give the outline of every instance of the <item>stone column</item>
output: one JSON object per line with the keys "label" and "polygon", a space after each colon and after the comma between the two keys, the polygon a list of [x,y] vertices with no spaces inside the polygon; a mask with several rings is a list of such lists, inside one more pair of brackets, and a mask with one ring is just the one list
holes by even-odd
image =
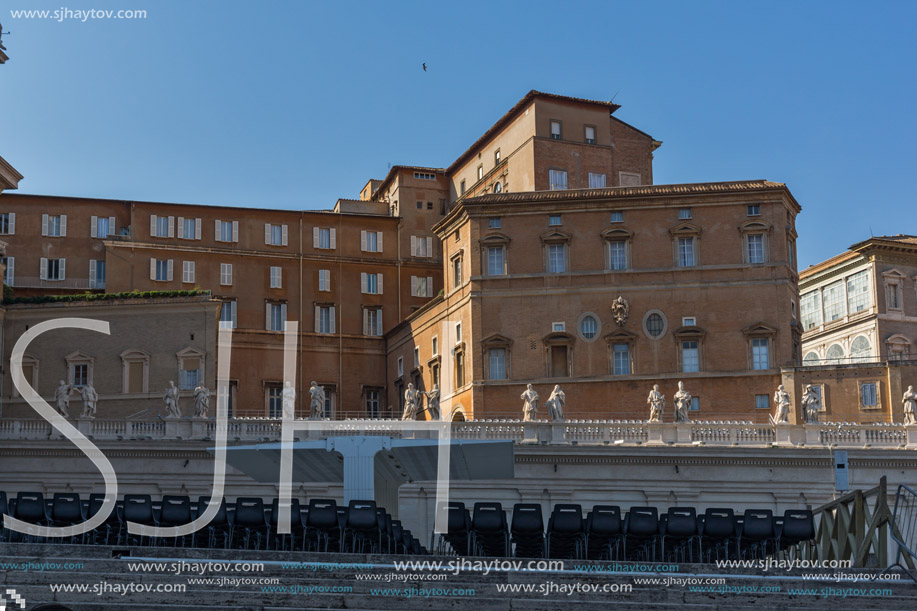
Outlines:
{"label": "stone column", "polygon": [[326,450],[339,452],[343,457],[343,501],[346,506],[352,500],[374,500],[375,496],[374,475],[375,477],[374,458],[378,451],[391,448],[391,438],[387,437],[365,436],[361,437],[330,437],[326,439]]}

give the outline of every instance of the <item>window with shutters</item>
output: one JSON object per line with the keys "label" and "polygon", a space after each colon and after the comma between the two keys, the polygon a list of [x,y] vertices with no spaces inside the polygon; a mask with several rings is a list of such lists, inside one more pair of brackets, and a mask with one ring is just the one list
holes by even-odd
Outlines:
{"label": "window with shutters", "polygon": [[44,214],[42,218],[42,235],[49,237],[62,237],[66,236],[66,227],[67,219],[66,215],[50,215]]}
{"label": "window with shutters", "polygon": [[381,336],[383,332],[382,321],[382,307],[363,307],[363,334],[369,336]]}
{"label": "window with shutters", "polygon": [[120,357],[122,361],[122,393],[129,394],[148,393],[150,354],[138,349],[132,349],[121,353]]}
{"label": "window with shutters", "polygon": [[233,283],[233,265],[228,263],[220,263],[220,284],[224,286],[231,286]]}
{"label": "window with shutters", "polygon": [[265,224],[265,245],[282,246],[286,246],[288,243],[288,226],[284,224]]}
{"label": "window with shutters", "polygon": [[174,217],[151,215],[151,229],[150,233],[151,237],[160,237],[164,238],[173,236],[173,227]]}
{"label": "window with shutters", "polygon": [[0,213],[0,234],[5,235],[15,235],[15,213]]}
{"label": "window with shutters", "polygon": [[365,273],[361,273],[361,292],[364,294],[383,294],[383,278],[381,273]]}
{"label": "window with shutters", "polygon": [[369,231],[361,231],[361,250],[365,252],[382,252],[382,232]]}
{"label": "window with shutters", "polygon": [[331,291],[330,278],[330,270],[318,270],[318,291]]}
{"label": "window with shutters", "polygon": [[102,260],[90,260],[89,279],[89,289],[104,289],[106,282],[106,261]]}
{"label": "window with shutters", "polygon": [[335,233],[336,233],[334,228],[325,228],[315,227],[313,230],[313,246],[317,249],[335,249],[336,247]]}
{"label": "window with shutters", "polygon": [[549,190],[563,190],[567,189],[567,171],[558,169],[549,169]]}
{"label": "window with shutters", "polygon": [[433,297],[433,277],[423,277],[411,276],[411,295],[417,297]]}
{"label": "window with shutters", "polygon": [[285,331],[285,326],[287,314],[287,304],[284,302],[270,301],[266,303],[266,330],[270,331],[281,332]]}
{"label": "window with shutters", "polygon": [[237,327],[237,304],[236,300],[224,300],[221,305],[220,322],[220,327],[234,329]]}
{"label": "window with shutters", "polygon": [[151,259],[151,279],[157,281],[166,282],[172,280],[172,260],[156,259]]}
{"label": "window with shutters", "polygon": [[589,188],[606,188],[606,175],[603,173],[589,173],[588,176]]}
{"label": "window with shutters", "polygon": [[215,220],[215,239],[216,241],[233,243],[238,242],[238,221],[233,221]]}
{"label": "window with shutters", "polygon": [[335,316],[335,306],[331,305],[319,304],[315,306],[315,332],[323,334],[334,334],[336,325]]}
{"label": "window with shutters", "polygon": [[282,288],[282,268],[278,266],[271,266],[269,272],[269,276],[270,288]]}
{"label": "window with shutters", "polygon": [[11,287],[15,286],[15,257],[4,257],[1,259],[5,267],[3,280],[5,284]]}
{"label": "window with shutters", "polygon": [[187,218],[179,217],[178,222],[179,239],[192,240],[197,240],[201,239],[201,219]]}
{"label": "window with shutters", "polygon": [[182,283],[195,283],[195,261],[183,261],[182,270]]}
{"label": "window with shutters", "polygon": [[60,259],[50,259],[42,258],[40,261],[40,275],[42,280],[57,281],[66,280],[66,260],[62,258]]}
{"label": "window with shutters", "polygon": [[411,255],[415,257],[420,257],[427,258],[433,256],[433,246],[431,237],[415,236],[411,236]]}
{"label": "window with shutters", "polygon": [[90,237],[104,239],[115,234],[115,217],[108,217],[92,216],[90,223]]}

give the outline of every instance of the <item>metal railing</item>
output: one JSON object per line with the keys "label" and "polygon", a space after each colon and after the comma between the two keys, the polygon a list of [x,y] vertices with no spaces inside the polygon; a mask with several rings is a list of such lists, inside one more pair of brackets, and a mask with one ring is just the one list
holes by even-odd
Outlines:
{"label": "metal railing", "polygon": [[16,275],[13,280],[14,284],[9,285],[18,288],[42,288],[65,289],[88,289],[97,287],[91,285],[89,278],[67,278],[60,280],[43,279],[38,277],[27,277]]}
{"label": "metal railing", "polygon": [[917,557],[917,492],[909,486],[902,484],[898,487],[892,519],[894,527],[890,536],[897,545],[895,562],[892,566],[901,568],[917,582],[917,572],[914,561]]}

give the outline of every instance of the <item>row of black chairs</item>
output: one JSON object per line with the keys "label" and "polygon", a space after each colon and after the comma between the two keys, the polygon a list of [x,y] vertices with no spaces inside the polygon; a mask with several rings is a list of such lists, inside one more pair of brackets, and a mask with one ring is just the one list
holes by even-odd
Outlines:
{"label": "row of black chairs", "polygon": [[484,556],[500,556],[659,561],[708,562],[721,559],[760,558],[798,551],[798,546],[811,542],[815,536],[814,518],[810,510],[786,510],[783,516],[775,516],[770,509],[749,509],[737,516],[730,508],[711,508],[698,515],[694,507],[672,507],[660,515],[656,507],[635,506],[623,513],[618,506],[596,505],[584,516],[582,506],[577,504],[555,504],[545,527],[541,504],[515,503],[509,523],[500,502],[476,502],[471,513],[462,502],[451,502],[439,508],[448,524],[446,533],[433,540],[436,553]]}
{"label": "row of black chairs", "polygon": [[[241,497],[229,504],[224,498],[206,527],[186,536],[162,537],[131,533],[127,526],[128,521],[150,527],[173,527],[187,524],[198,518],[210,505],[210,497],[203,496],[194,501],[188,496],[165,495],[157,502],[149,495],[123,495],[103,524],[86,534],[65,539],[66,543],[112,545],[167,545],[188,547],[384,553],[418,555],[428,553],[420,541],[388,512],[373,501],[352,500],[347,506],[339,506],[333,499],[311,499],[307,505],[294,498],[289,505],[282,508],[276,497],[267,506],[259,497]],[[63,527],[79,524],[101,512],[106,502],[103,494],[93,494],[83,499],[76,493],[55,493],[51,499],[38,492],[21,492],[9,500],[4,492],[0,492],[0,512],[36,526]],[[0,540],[19,541],[43,541],[37,532],[25,534],[3,528],[0,532]],[[279,533],[278,524],[282,509],[290,511],[290,533]]]}

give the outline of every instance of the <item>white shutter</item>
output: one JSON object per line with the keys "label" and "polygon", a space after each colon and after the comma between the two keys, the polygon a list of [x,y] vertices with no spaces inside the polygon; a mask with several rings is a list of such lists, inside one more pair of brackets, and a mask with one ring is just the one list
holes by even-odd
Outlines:
{"label": "white shutter", "polygon": [[281,243],[284,247],[288,245],[288,227],[285,223],[284,225],[282,225],[281,233],[282,233]]}
{"label": "white shutter", "polygon": [[110,217],[109,218],[109,222],[108,235],[116,235],[116,217],[112,216]]}
{"label": "white shutter", "polygon": [[166,236],[171,238],[174,237],[174,231],[175,217],[173,216],[169,216],[168,219],[168,236]]}
{"label": "white shutter", "polygon": [[335,250],[336,246],[336,232],[335,228],[331,228],[330,231],[330,248]]}
{"label": "white shutter", "polygon": [[63,259],[59,259],[59,280],[66,280],[66,259],[61,258]]}
{"label": "white shutter", "polygon": [[233,300],[231,303],[231,312],[232,328],[236,328],[237,324],[237,301]]}
{"label": "white shutter", "polygon": [[60,215],[60,236],[65,237],[67,233],[67,215]]}
{"label": "white shutter", "polygon": [[271,330],[271,304],[268,302],[266,302],[265,307],[265,330]]}
{"label": "white shutter", "polygon": [[320,239],[320,231],[319,227],[313,227],[313,248],[317,248],[319,247]]}
{"label": "white shutter", "polygon": [[419,296],[418,293],[418,277],[414,276],[411,276],[411,295],[414,296]]}
{"label": "white shutter", "polygon": [[361,251],[367,251],[367,233],[365,230],[361,230]]}
{"label": "white shutter", "polygon": [[415,236],[411,235],[411,256],[417,256],[417,236]]}
{"label": "white shutter", "polygon": [[281,313],[281,330],[286,330],[287,312],[287,305],[288,304],[284,303],[280,305]]}
{"label": "white shutter", "polygon": [[89,260],[89,282],[90,288],[96,288],[96,268],[97,260]]}
{"label": "white shutter", "polygon": [[383,294],[383,274],[379,273],[378,275],[377,273],[377,294]]}
{"label": "white shutter", "polygon": [[184,218],[182,217],[178,217],[177,237],[180,239],[184,239]]}
{"label": "white shutter", "polygon": [[7,257],[7,265],[5,275],[5,283],[10,286],[14,286],[15,278],[15,261],[14,257]]}
{"label": "white shutter", "polygon": [[90,237],[94,238],[98,237],[97,233],[98,221],[98,216],[91,216]]}
{"label": "white shutter", "polygon": [[383,252],[383,232],[379,231],[381,232],[376,232],[377,240],[377,252]]}
{"label": "white shutter", "polygon": [[365,294],[367,292],[368,286],[367,288],[368,282],[367,273],[361,273],[361,293]]}
{"label": "white shutter", "polygon": [[201,218],[195,218],[195,234],[194,238],[197,240],[201,240],[202,220]]}
{"label": "white shutter", "polygon": [[222,226],[221,224],[221,220],[217,219],[214,226],[215,230],[214,233],[214,237],[215,241],[221,241],[221,234],[222,234],[221,230]]}
{"label": "white shutter", "polygon": [[321,308],[317,305],[315,306],[314,325],[314,333],[321,333],[320,320],[320,314]]}
{"label": "white shutter", "polygon": [[9,235],[11,235],[15,234],[15,213],[9,213],[9,225],[8,223],[9,231]]}
{"label": "white shutter", "polygon": [[363,335],[369,335],[369,316],[371,315],[371,311],[365,308],[363,310]]}
{"label": "white shutter", "polygon": [[425,297],[433,297],[433,286],[432,282],[433,278],[428,276],[427,278],[426,287]]}
{"label": "white shutter", "polygon": [[157,215],[150,215],[150,237],[157,237]]}
{"label": "white shutter", "polygon": [[173,279],[173,260],[169,258],[167,265],[167,280],[171,282]]}
{"label": "white shutter", "polygon": [[48,234],[49,215],[47,214],[43,214],[42,217],[42,236],[47,236]]}
{"label": "white shutter", "polygon": [[425,256],[429,257],[433,257],[432,246],[432,238],[427,236],[426,241],[426,251]]}
{"label": "white shutter", "polygon": [[47,258],[40,258],[40,279],[45,280],[47,279],[47,274],[48,262]]}
{"label": "white shutter", "polygon": [[382,320],[382,308],[378,308],[375,312],[376,320],[376,327],[378,335],[383,335]]}
{"label": "white shutter", "polygon": [[238,242],[239,228],[238,221],[232,221],[232,241],[234,242]]}
{"label": "white shutter", "polygon": [[331,306],[329,309],[330,311],[329,315],[330,323],[330,333],[335,333],[335,307]]}
{"label": "white shutter", "polygon": [[156,280],[156,259],[151,257],[150,262],[150,279],[152,280]]}
{"label": "white shutter", "polygon": [[265,224],[264,229],[264,243],[267,245],[271,244],[271,225],[269,224]]}

